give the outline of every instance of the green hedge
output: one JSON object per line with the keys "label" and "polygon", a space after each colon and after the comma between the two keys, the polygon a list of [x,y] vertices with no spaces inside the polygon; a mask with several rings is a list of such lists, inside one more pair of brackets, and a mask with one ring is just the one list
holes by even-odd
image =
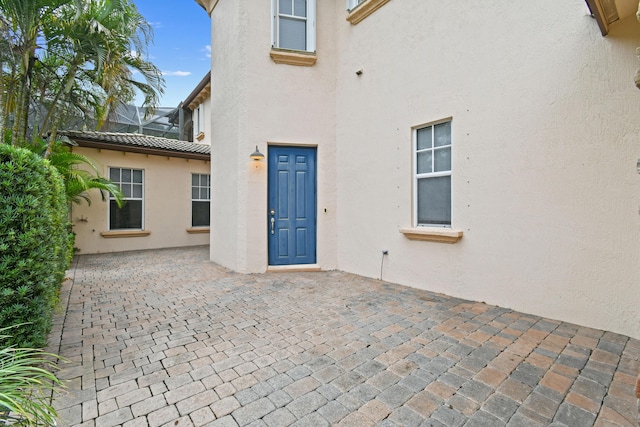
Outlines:
{"label": "green hedge", "polygon": [[24,347],[42,347],[46,345],[47,335],[50,330],[54,308],[58,300],[60,287],[72,255],[73,241],[68,226],[68,211],[62,179],[55,168],[45,159],[27,150],[0,143],[0,328],[21,325],[11,329],[9,341],[0,344]]}

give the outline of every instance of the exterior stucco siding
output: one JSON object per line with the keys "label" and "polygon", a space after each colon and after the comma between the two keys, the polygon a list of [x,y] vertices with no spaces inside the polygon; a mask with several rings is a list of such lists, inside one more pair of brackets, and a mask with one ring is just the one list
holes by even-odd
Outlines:
{"label": "exterior stucco siding", "polygon": [[224,266],[241,271],[246,249],[246,227],[244,199],[247,190],[246,173],[246,162],[248,155],[240,159],[240,151],[237,145],[239,141],[245,139],[246,123],[244,110],[247,102],[246,93],[246,71],[247,65],[243,62],[247,57],[246,45],[247,31],[245,27],[247,2],[222,1],[218,3],[212,18],[212,49],[211,134],[212,156],[211,169],[212,183],[219,183],[212,186],[212,206],[217,206],[212,212],[210,241],[211,257]]}
{"label": "exterior stucco siding", "polygon": [[108,202],[101,200],[100,194],[96,189],[90,193],[91,203],[72,204],[71,219],[76,235],[76,246],[82,254],[202,245],[208,244],[209,238],[208,234],[189,234],[186,229],[191,228],[191,173],[209,174],[210,168],[208,161],[175,158],[79,147],[75,147],[73,151],[95,160],[99,167],[101,176],[108,177],[108,167],[115,167],[139,169],[144,170],[144,230],[150,232],[149,236],[114,238],[104,238],[101,233],[109,231]]}
{"label": "exterior stucco siding", "polygon": [[[259,272],[267,270],[267,162],[252,162],[248,156],[257,146],[265,155],[272,144],[310,145],[318,147],[318,264],[325,269],[333,268],[425,289],[638,337],[640,289],[640,234],[637,113],[640,109],[640,93],[633,84],[640,27],[633,16],[611,25],[609,35],[603,39],[583,0],[479,3],[414,0],[392,0],[356,25],[348,24],[343,2],[317,2],[317,63],[310,68],[276,64],[269,58],[270,18],[269,2],[220,0],[212,14],[212,158],[214,190],[211,259],[241,272]],[[450,117],[452,122],[452,228],[465,232],[459,243],[447,244],[408,240],[398,229],[413,226],[412,128]],[[390,251],[382,264],[382,250]]]}
{"label": "exterior stucco siding", "polygon": [[[475,5],[417,0],[390,3],[356,27],[341,27],[337,90],[338,178],[339,231],[349,230],[349,238],[339,238],[339,269],[374,277],[380,276],[381,250],[390,250],[381,274],[385,280],[638,336],[635,302],[639,301],[640,221],[638,202],[640,179],[635,166],[639,153],[636,115],[640,108],[640,94],[632,83],[639,26],[633,17],[613,25],[609,36],[602,39],[583,1]],[[412,226],[412,127],[452,116],[453,161],[452,228],[464,231],[463,239],[454,245],[407,240],[397,229]],[[401,31],[380,33],[380,28],[390,28],[402,20]],[[363,68],[360,78],[353,71]]]}
{"label": "exterior stucco siding", "polygon": [[[220,203],[229,206],[216,213],[212,226],[212,260],[240,272],[264,272],[267,265],[267,161],[256,162],[248,158],[257,145],[263,154],[267,155],[269,145],[297,145],[317,147],[319,168],[317,177],[318,193],[318,264],[327,269],[336,267],[335,196],[335,34],[330,29],[335,23],[333,6],[327,4],[318,8],[317,22],[329,31],[318,31],[317,49],[318,63],[312,67],[299,67],[274,63],[270,58],[270,2],[242,2],[220,1],[212,14],[212,102],[213,113],[212,173],[225,184],[225,189],[213,190]],[[225,245],[237,245],[237,252],[227,251]],[[230,16],[243,16],[234,21]]]}

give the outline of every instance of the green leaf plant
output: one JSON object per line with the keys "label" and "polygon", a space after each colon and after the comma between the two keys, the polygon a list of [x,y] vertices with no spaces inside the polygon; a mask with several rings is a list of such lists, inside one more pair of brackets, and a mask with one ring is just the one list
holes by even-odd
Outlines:
{"label": "green leaf plant", "polygon": [[[52,393],[63,386],[62,382],[53,372],[56,367],[54,361],[58,360],[58,356],[37,349],[25,348],[17,348],[5,345],[8,335],[0,335],[0,425],[25,426],[55,426],[57,414],[51,403]],[[6,332],[9,328],[1,328],[0,334]]]}

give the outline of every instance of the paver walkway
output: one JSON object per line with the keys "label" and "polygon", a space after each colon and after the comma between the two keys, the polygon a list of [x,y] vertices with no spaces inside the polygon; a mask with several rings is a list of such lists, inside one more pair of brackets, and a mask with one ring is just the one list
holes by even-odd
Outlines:
{"label": "paver walkway", "polygon": [[67,392],[56,396],[54,403],[59,412],[59,426],[328,426],[577,426],[638,426],[638,410],[633,388],[640,365],[640,341],[618,334],[591,329],[339,272],[234,274],[208,261],[208,247],[193,248],[79,256],[74,262],[61,296],[68,308],[57,317],[49,348],[70,360],[59,374],[68,382]]}

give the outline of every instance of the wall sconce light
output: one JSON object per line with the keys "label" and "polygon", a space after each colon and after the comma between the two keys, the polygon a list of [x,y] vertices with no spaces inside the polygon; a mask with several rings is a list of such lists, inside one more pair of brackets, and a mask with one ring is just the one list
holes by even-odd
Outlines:
{"label": "wall sconce light", "polygon": [[260,152],[256,144],[256,149],[250,156],[250,158],[254,160],[259,161],[264,159],[264,155],[261,153]]}

